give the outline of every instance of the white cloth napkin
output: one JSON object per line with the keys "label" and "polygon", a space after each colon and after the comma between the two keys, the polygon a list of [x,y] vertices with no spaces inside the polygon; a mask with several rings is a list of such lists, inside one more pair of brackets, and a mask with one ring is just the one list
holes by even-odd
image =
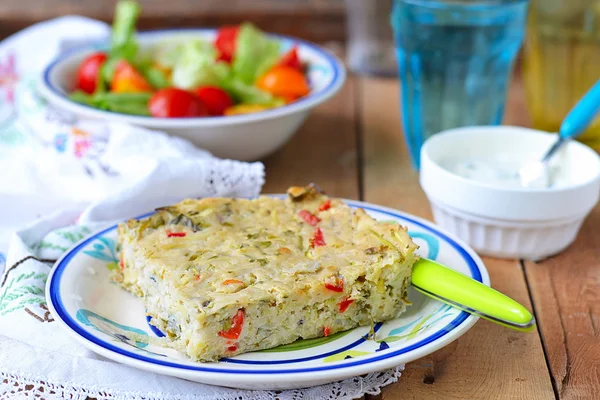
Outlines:
{"label": "white cloth napkin", "polygon": [[[17,398],[33,398],[36,394],[46,399],[84,399],[88,397],[113,400],[128,399],[183,399],[248,400],[355,399],[367,393],[378,394],[382,386],[395,382],[400,375],[402,367],[317,387],[279,392],[236,390],[194,383],[170,377],[153,374],[115,363],[95,354],[73,341],[53,319],[46,306],[44,295],[44,283],[52,264],[26,257],[34,255],[40,259],[57,259],[65,249],[92,231],[100,228],[105,222],[92,222],[84,216],[75,225],[72,221],[80,215],[78,207],[63,210],[41,220],[13,235],[8,256],[8,265],[12,267],[0,292],[0,398],[9,398],[13,394]],[[11,266],[20,260],[24,260],[15,267]]]}
{"label": "white cloth napkin", "polygon": [[46,306],[44,285],[52,263],[77,241],[100,227],[188,197],[224,196],[250,197],[259,194],[264,181],[263,164],[218,159],[183,140],[169,137],[163,133],[121,124],[78,120],[49,106],[38,96],[35,88],[40,69],[58,52],[85,41],[106,38],[110,28],[103,23],[80,17],[64,17],[32,26],[0,43],[0,273],[4,260],[7,268],[0,278],[0,398],[32,398],[37,395],[43,398],[156,399],[280,399],[356,398],[366,393],[377,394],[381,387],[398,379],[401,368],[309,389],[282,392],[240,391],[189,382],[175,378],[153,374],[115,363],[99,356],[74,342],[53,319]]}

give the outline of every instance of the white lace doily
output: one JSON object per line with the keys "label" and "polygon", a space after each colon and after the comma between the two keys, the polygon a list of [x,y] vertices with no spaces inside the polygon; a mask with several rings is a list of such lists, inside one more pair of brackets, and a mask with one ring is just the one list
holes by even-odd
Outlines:
{"label": "white lace doily", "polygon": [[349,400],[358,398],[366,394],[376,395],[380,393],[381,388],[398,380],[404,367],[400,366],[394,369],[365,375],[325,385],[310,388],[281,391],[262,391],[228,390],[221,388],[215,388],[215,393],[190,394],[183,397],[178,395],[174,396],[167,393],[116,392],[97,387],[88,387],[71,383],[71,384],[56,385],[50,382],[46,382],[36,377],[29,377],[7,372],[0,372],[0,395],[2,399],[12,399],[41,398],[49,400],[61,399],[84,400],[90,397],[100,400],[169,400],[173,399],[192,400],[307,400],[317,399],[330,400]]}

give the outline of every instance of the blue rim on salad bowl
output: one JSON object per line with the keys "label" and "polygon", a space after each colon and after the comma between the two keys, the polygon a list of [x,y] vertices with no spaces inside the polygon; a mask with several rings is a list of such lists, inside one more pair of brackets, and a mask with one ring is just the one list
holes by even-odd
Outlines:
{"label": "blue rim on salad bowl", "polygon": [[[42,70],[38,82],[39,91],[49,104],[83,118],[126,123],[163,131],[171,135],[182,137],[220,157],[244,160],[256,160],[271,153],[283,145],[304,121],[311,109],[329,99],[341,89],[346,79],[346,70],[341,60],[328,50],[301,39],[282,35],[268,34],[273,38],[279,40],[283,51],[297,44],[300,58],[308,64],[307,74],[312,91],[306,96],[290,104],[249,114],[225,116],[187,118],[161,118],[133,115],[102,110],[71,100],[67,94],[74,89],[76,70],[83,59],[92,52],[108,49],[108,42],[92,42],[61,53]],[[139,32],[136,37],[142,48],[157,44],[167,39],[182,38],[196,38],[212,40],[216,34],[216,29],[170,29]]]}
{"label": "blue rim on salad bowl", "polygon": [[[408,296],[414,304],[399,318],[375,325],[375,340],[366,340],[370,327],[362,327],[325,338],[302,340],[279,348],[226,358],[217,363],[196,363],[179,354],[148,342],[138,342],[134,333],[157,337],[162,336],[149,325],[141,301],[109,281],[108,267],[118,259],[114,247],[116,243],[116,227],[112,226],[96,233],[78,243],[56,263],[47,281],[46,294],[50,309],[58,322],[80,343],[103,356],[136,368],[204,383],[246,389],[286,389],[313,386],[390,368],[426,356],[460,337],[477,321],[477,317],[434,300],[412,290]],[[362,208],[375,218],[404,225],[420,248],[421,255],[441,262],[487,285],[490,281],[485,265],[472,249],[427,221],[395,210],[367,203],[343,200],[353,208]]]}

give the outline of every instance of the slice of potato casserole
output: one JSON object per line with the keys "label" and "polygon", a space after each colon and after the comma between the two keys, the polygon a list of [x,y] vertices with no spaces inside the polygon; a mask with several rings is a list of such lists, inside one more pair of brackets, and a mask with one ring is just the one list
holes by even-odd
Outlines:
{"label": "slice of potato casserole", "polygon": [[408,306],[407,292],[417,248],[403,228],[397,225],[375,221],[361,209],[353,209],[336,199],[331,199],[311,187],[290,187],[287,199],[268,197],[252,199],[211,198],[184,201],[173,206],[158,209],[157,213],[147,218],[120,224],[118,229],[121,252],[120,269],[113,278],[126,289],[143,298],[152,322],[171,339],[168,345],[185,353],[194,360],[213,361],[223,357],[287,344],[301,338],[315,338],[397,317]]}

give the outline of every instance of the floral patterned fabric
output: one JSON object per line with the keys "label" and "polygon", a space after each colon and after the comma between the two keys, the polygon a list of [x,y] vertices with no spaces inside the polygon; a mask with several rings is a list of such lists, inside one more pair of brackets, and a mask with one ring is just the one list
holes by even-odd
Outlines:
{"label": "floral patterned fabric", "polygon": [[[240,391],[204,385],[149,373],[108,361],[76,343],[54,320],[48,309],[44,293],[45,282],[53,262],[83,237],[105,225],[187,197],[220,196],[251,197],[259,193],[264,181],[263,164],[218,159],[182,140],[171,138],[162,133],[125,125],[78,120],[73,116],[51,107],[37,94],[36,83],[41,68],[59,52],[86,41],[107,37],[109,30],[104,23],[80,17],[64,17],[34,25],[0,43],[0,190],[0,273],[6,267],[0,278],[0,398],[20,398],[27,397],[84,399],[90,397],[101,399],[275,399],[357,398],[366,393],[377,394],[382,386],[396,381],[400,375],[401,367],[315,388],[281,392]],[[110,262],[115,258],[108,246],[99,245],[91,251]]]}

